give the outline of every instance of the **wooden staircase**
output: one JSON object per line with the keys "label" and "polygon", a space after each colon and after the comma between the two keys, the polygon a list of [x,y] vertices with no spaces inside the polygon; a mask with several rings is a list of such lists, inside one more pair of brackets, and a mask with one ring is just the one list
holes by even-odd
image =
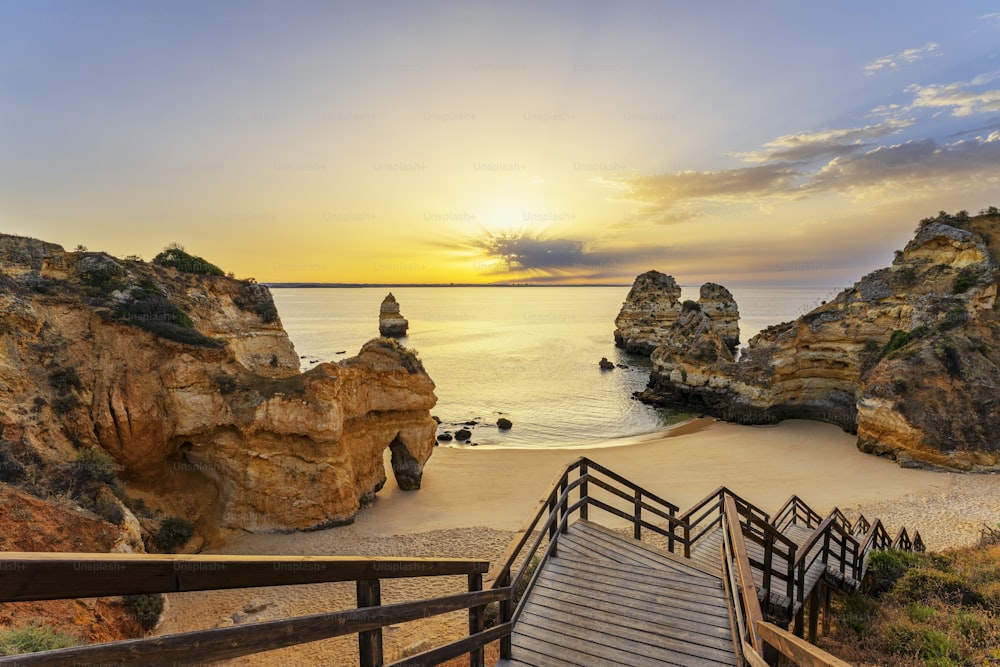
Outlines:
{"label": "wooden staircase", "polygon": [[[677,507],[589,459],[580,458],[559,476],[508,550],[504,561],[490,573],[494,587],[527,585],[523,597],[502,603],[501,622],[511,622],[512,634],[502,639],[500,667],[686,666],[703,665],[846,664],[803,639],[807,618],[810,642],[815,642],[820,618],[829,619],[830,593],[858,589],[873,549],[925,550],[918,532],[912,539],[904,528],[892,539],[879,521],[872,524],[862,516],[852,523],[838,508],[823,518],[795,495],[772,516],[722,486],[682,515]],[[592,507],[631,523],[631,537],[593,522],[588,518]],[[540,563],[532,575],[528,564],[534,559]]]}
{"label": "wooden staircase", "polygon": [[558,555],[547,560],[511,636],[515,655],[525,655],[527,662],[511,661],[508,665],[662,665],[689,666],[736,665],[726,593],[720,573],[709,573],[691,562],[588,521],[577,521],[559,538]]}
{"label": "wooden staircase", "polygon": [[[893,539],[880,521],[849,520],[838,509],[823,518],[794,495],[772,516],[723,486],[682,514],[677,506],[583,456],[559,473],[501,560],[487,572],[488,562],[470,559],[24,553],[0,552],[0,603],[11,602],[343,582],[356,583],[358,608],[298,617],[0,658],[0,665],[67,667],[83,664],[150,665],[204,664],[344,635],[357,635],[361,667],[383,666],[382,629],[388,626],[462,610],[469,614],[469,635],[392,663],[394,667],[432,666],[466,654],[472,667],[484,667],[484,646],[500,640],[501,667],[604,667],[797,664],[818,667],[847,665],[804,639],[816,640],[819,618],[828,619],[830,594],[858,588],[874,549],[924,550],[920,535],[901,529]],[[455,576],[467,578],[467,592],[386,605],[381,602],[380,583],[382,579]],[[591,510],[629,523],[624,533],[591,520]],[[498,619],[488,628],[485,622],[487,606],[499,605]]]}

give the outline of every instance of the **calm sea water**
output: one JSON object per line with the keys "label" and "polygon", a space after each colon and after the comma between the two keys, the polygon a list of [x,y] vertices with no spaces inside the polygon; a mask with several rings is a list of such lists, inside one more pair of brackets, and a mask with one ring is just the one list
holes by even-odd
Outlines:
{"label": "calm sea water", "polygon": [[[671,411],[653,408],[632,399],[631,394],[647,385],[650,361],[615,348],[613,338],[614,320],[630,288],[624,287],[413,287],[392,289],[409,324],[409,335],[400,342],[416,350],[437,387],[438,404],[432,412],[443,421],[441,430],[455,431],[465,421],[477,421],[471,440],[483,446],[542,447],[585,445],[656,431],[678,419]],[[271,290],[283,322],[306,370],[321,361],[339,360],[355,354],[365,342],[378,335],[378,314],[381,301],[390,290],[383,288],[284,288]],[[836,289],[759,287],[732,289],[741,310],[741,341],[745,341],[766,326],[798,317],[834,294]],[[603,373],[597,366],[602,356],[629,367]],[[515,424],[511,431],[501,432],[494,425],[501,415]],[[683,286],[684,298],[697,298],[697,286]]]}

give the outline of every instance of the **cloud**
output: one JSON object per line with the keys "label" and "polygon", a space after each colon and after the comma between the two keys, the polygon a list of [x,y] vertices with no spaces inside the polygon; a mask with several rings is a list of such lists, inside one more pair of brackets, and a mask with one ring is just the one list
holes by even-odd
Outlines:
{"label": "cloud", "polygon": [[971,80],[944,84],[935,84],[924,86],[916,84],[906,87],[906,91],[914,94],[913,108],[950,109],[953,116],[960,117],[981,113],[988,113],[1000,111],[1000,89],[984,90],[974,90],[992,82],[1000,77],[1000,71],[978,76]]}
{"label": "cloud", "polygon": [[883,123],[857,128],[826,129],[817,131],[785,135],[765,144],[763,150],[735,155],[747,161],[757,163],[776,161],[809,161],[819,158],[830,158],[849,154],[865,148],[865,142],[894,133],[912,124],[912,120],[891,119]]}
{"label": "cloud", "polygon": [[898,68],[901,63],[911,63],[916,62],[928,56],[937,56],[941,55],[938,43],[930,42],[923,46],[918,48],[907,49],[899,53],[881,57],[864,66],[865,74],[872,75],[884,69],[894,70]]}
{"label": "cloud", "polygon": [[980,16],[978,18],[994,25],[995,26],[1000,26],[1000,12],[996,12],[992,13],[988,13]]}
{"label": "cloud", "polygon": [[481,237],[466,239],[463,246],[488,259],[477,263],[480,272],[508,280],[529,279],[534,282],[557,282],[565,280],[584,281],[624,280],[635,272],[634,266],[662,261],[666,250],[662,247],[598,247],[594,241],[565,238],[550,238],[524,231],[502,233],[486,233]]}
{"label": "cloud", "polygon": [[1000,184],[995,165],[1000,164],[1000,142],[992,136],[949,143],[940,143],[933,139],[916,140],[890,146],[884,146],[852,158],[833,160],[811,178],[807,188],[814,191],[846,191],[875,188],[881,190],[903,186],[914,187],[924,184],[932,184],[939,189],[959,188],[985,181]]}
{"label": "cloud", "polygon": [[685,171],[668,174],[623,178],[607,178],[604,182],[624,188],[628,192],[621,199],[637,202],[658,209],[666,210],[681,202],[712,199],[737,200],[765,197],[794,189],[794,184],[800,174],[792,163],[777,162],[763,165],[715,171]]}
{"label": "cloud", "polygon": [[860,194],[865,188],[885,190],[907,186],[933,185],[939,189],[956,189],[983,182],[1000,185],[1000,175],[995,168],[1000,162],[1000,130],[993,130],[985,136],[945,143],[929,138],[878,147],[863,152],[856,150],[839,155],[819,166],[807,169],[804,163],[777,162],[754,167],[706,172],[689,172],[624,179],[618,183],[629,190],[628,198],[647,207],[647,216],[665,215],[674,207],[690,208],[695,203],[745,203],[764,204],[763,200],[790,200],[828,192]]}

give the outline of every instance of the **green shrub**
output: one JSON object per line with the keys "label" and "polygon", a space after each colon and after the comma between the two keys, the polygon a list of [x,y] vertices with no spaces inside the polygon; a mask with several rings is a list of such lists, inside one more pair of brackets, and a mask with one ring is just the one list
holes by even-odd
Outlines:
{"label": "green shrub", "polygon": [[399,354],[400,362],[407,371],[412,374],[424,371],[424,367],[416,350],[406,347],[393,338],[382,337],[373,341],[383,348],[391,350]]}
{"label": "green shrub", "polygon": [[691,300],[685,300],[682,304],[682,310],[685,311],[694,312],[701,311],[701,306],[698,302]]}
{"label": "green shrub", "polygon": [[933,599],[954,604],[970,605],[981,604],[983,600],[982,596],[977,593],[960,577],[954,574],[931,568],[914,568],[907,571],[897,582],[892,592],[893,598],[903,603],[923,603]]}
{"label": "green shrub", "polygon": [[184,251],[183,247],[175,244],[166,248],[152,259],[153,263],[158,265],[172,268],[187,273],[202,275],[224,276],[225,274],[219,267],[198,256],[192,255]]}
{"label": "green shrub", "polygon": [[19,629],[0,632],[0,655],[9,656],[72,647],[80,644],[79,640],[70,634],[57,631],[49,627],[31,624]]}
{"label": "green shrub", "polygon": [[168,553],[172,553],[178,548],[186,543],[194,535],[194,526],[186,520],[175,516],[167,516],[161,523],[158,531],[153,537],[153,543],[161,552]]}
{"label": "green shrub", "polygon": [[256,313],[263,323],[272,323],[278,318],[278,313],[271,296],[266,287],[258,284],[254,279],[250,278],[240,282],[240,287],[234,299],[234,304],[243,310]]}
{"label": "green shrub", "polygon": [[197,331],[189,315],[171,302],[167,296],[146,277],[138,287],[132,289],[128,300],[117,305],[111,316],[117,321],[138,327],[166,339],[181,343],[204,347],[221,348],[223,344]]}
{"label": "green shrub", "polygon": [[880,357],[884,357],[906,346],[910,341],[910,335],[907,331],[901,330],[894,330],[891,335],[889,340],[883,347],[881,351]]}
{"label": "green shrub", "polygon": [[873,551],[871,555],[868,568],[864,582],[864,591],[871,595],[878,596],[891,590],[898,580],[904,576],[910,569],[927,562],[926,557],[916,553],[893,549]]}
{"label": "green shrub", "polygon": [[147,632],[155,627],[161,617],[164,607],[164,597],[160,594],[140,594],[123,596],[123,604],[129,616],[139,622],[142,628]]}
{"label": "green shrub", "polygon": [[838,608],[836,616],[838,622],[844,624],[855,632],[857,636],[862,637],[868,634],[877,609],[876,604],[867,596],[856,593],[852,593],[845,596],[843,602]]}
{"label": "green shrub", "polygon": [[977,282],[975,278],[967,275],[959,275],[954,280],[952,290],[954,294],[961,294],[967,291]]}

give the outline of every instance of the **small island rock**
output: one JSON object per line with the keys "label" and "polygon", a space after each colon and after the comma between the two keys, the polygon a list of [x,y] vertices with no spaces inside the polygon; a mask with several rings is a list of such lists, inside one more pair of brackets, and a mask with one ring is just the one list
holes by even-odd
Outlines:
{"label": "small island rock", "polygon": [[511,429],[513,424],[509,419],[501,417],[496,422],[498,429],[503,430],[507,430]]}
{"label": "small island rock", "polygon": [[599,363],[600,370],[614,370],[615,364],[607,359],[606,357],[602,357]]}
{"label": "small island rock", "polygon": [[379,324],[379,329],[380,335],[390,337],[405,337],[408,329],[408,320],[402,317],[399,305],[392,293],[389,293],[384,299],[380,307]]}

